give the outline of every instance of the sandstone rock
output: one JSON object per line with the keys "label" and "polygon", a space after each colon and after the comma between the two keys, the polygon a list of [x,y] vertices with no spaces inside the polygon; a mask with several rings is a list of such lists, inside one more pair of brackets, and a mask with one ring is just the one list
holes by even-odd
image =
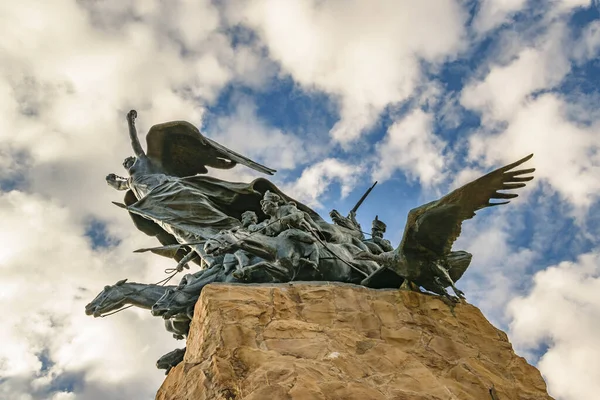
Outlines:
{"label": "sandstone rock", "polygon": [[515,354],[505,334],[491,325],[477,308],[468,304],[447,305],[439,297],[397,290],[376,290],[341,284],[296,283],[267,286],[214,284],[205,287],[196,306],[183,362],[171,370],[155,398],[162,400],[207,399],[238,400],[331,400],[335,399],[360,400],[392,399],[401,400],[532,400],[551,399],[539,371]]}

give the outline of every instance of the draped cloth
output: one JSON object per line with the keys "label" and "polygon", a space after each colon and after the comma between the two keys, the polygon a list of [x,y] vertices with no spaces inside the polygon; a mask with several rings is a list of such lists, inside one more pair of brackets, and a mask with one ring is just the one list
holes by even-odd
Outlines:
{"label": "draped cloth", "polygon": [[[267,190],[278,194],[288,201],[294,201],[284,194],[271,182],[261,177],[249,183],[235,183],[201,175],[180,178],[159,174],[150,175],[135,176],[129,179],[131,190],[126,196],[125,201],[137,227],[146,233],[155,236],[164,232],[175,237],[179,243],[201,242],[215,235],[221,231],[240,226],[241,214],[246,211],[255,211],[261,221],[267,218],[261,209],[260,201]],[[316,223],[326,228],[330,227],[317,213],[303,204],[295,202],[299,209],[309,214]]]}

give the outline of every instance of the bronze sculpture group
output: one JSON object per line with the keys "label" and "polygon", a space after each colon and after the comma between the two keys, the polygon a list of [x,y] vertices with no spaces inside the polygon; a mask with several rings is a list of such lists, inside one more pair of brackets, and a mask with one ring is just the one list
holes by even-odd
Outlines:
{"label": "bronze sculpture group", "polygon": [[[417,291],[421,288],[454,301],[465,296],[455,285],[470,264],[471,254],[464,251],[452,251],[452,245],[460,234],[462,221],[473,217],[478,209],[507,203],[518,194],[504,192],[523,187],[532,177],[533,168],[513,170],[530,159],[532,155],[491,172],[437,200],[409,211],[402,241],[395,249],[383,236],[387,226],[375,216],[370,239],[366,238],[355,218],[357,209],[374,186],[361,199],[346,218],[334,209],[330,214],[333,223],[329,223],[309,207],[288,197],[268,180],[260,178],[248,183],[233,183],[202,175],[208,172],[207,167],[228,169],[240,164],[269,175],[275,171],[234,152],[202,135],[193,125],[181,120],[153,126],[147,134],[147,152],[142,149],[135,127],[136,111],[126,114],[135,157],[128,157],[123,164],[129,175],[128,179],[111,173],[105,179],[114,189],[126,191],[124,204],[114,203],[128,211],[138,229],[158,239],[162,246],[142,250],[173,258],[177,263],[173,273],[181,272],[191,261],[201,266],[197,272],[185,275],[177,285],[144,284],[121,281],[106,287],[86,308],[86,314],[101,317],[131,305],[151,310],[152,315],[164,317],[166,329],[180,340],[187,335],[195,304],[203,287],[213,282],[276,283],[295,281],[336,281],[362,285],[373,288],[398,288]],[[162,356],[156,366],[168,370],[182,360],[184,350],[179,349]],[[446,288],[451,288],[457,297],[450,296]]]}

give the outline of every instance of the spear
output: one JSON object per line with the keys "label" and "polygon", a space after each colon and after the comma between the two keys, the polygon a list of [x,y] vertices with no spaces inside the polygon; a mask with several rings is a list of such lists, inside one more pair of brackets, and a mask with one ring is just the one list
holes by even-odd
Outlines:
{"label": "spear", "polygon": [[366,191],[356,204],[351,210],[348,215],[349,219],[351,215],[355,215],[357,210],[359,208],[370,193],[377,184],[379,182],[375,181],[373,185]]}

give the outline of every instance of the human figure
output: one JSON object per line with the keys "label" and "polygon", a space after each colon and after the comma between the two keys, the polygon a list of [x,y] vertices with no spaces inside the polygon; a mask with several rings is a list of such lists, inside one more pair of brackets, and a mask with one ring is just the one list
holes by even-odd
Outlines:
{"label": "human figure", "polygon": [[[233,268],[240,270],[244,267],[250,265],[251,261],[258,262],[257,257],[242,249],[238,249],[233,254],[229,253],[225,253],[223,265],[228,273]],[[257,214],[253,211],[247,211],[241,214],[241,218],[242,226],[231,230],[237,234],[244,235],[250,235],[253,233],[261,231],[264,225],[259,224]]]}
{"label": "human figure", "polygon": [[376,254],[380,254],[384,252],[392,251],[394,249],[390,241],[384,238],[384,234],[386,231],[387,226],[384,222],[378,219],[378,216],[376,216],[372,223],[371,237],[372,238],[364,241],[371,253]]}
{"label": "human figure", "polygon": [[261,229],[262,227],[258,222],[258,218],[255,212],[253,211],[247,211],[243,213],[242,213],[241,217],[242,227],[246,229],[248,232],[252,233],[257,231]]}
{"label": "human figure", "polygon": [[299,210],[293,202],[285,203],[282,198],[278,195],[267,190],[260,203],[262,210],[269,218],[263,228],[263,233],[268,236],[277,236],[288,229],[292,228],[309,233],[318,234],[320,231],[319,227],[312,219],[309,215],[304,212]]}
{"label": "human figure", "polygon": [[[129,174],[128,179],[110,173],[106,178],[107,184],[118,190],[128,191],[125,198],[126,207],[138,228],[151,236],[156,236],[163,244],[186,243],[201,258],[205,267],[210,267],[219,262],[203,252],[203,242],[222,231],[241,225],[231,204],[243,198],[257,206],[259,194],[252,188],[252,184],[227,182],[216,178],[198,175],[207,172],[206,166],[228,170],[238,163],[270,175],[274,171],[234,152],[205,137],[192,125],[186,122],[179,121],[152,126],[147,135],[147,153],[141,146],[135,125],[137,114],[133,109],[127,115],[130,139],[135,156],[126,158],[123,165]],[[181,270],[186,260],[176,268]]]}

